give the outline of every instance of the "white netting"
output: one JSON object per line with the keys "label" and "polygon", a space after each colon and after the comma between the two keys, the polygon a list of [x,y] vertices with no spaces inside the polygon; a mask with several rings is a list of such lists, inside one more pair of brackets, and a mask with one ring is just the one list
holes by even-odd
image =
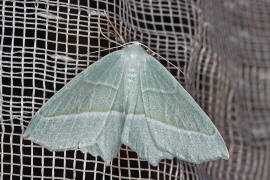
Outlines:
{"label": "white netting", "polygon": [[[243,180],[267,180],[270,175],[270,65],[269,61],[270,53],[270,2],[264,1],[240,0],[236,2],[232,0],[151,0],[147,1],[131,0],[104,0],[78,1],[65,0],[57,1],[41,0],[15,1],[1,1],[0,58],[0,96],[0,123],[0,161],[0,179],[36,178],[61,179],[98,179],[102,178],[115,179],[167,179],[208,180],[212,179]],[[21,137],[36,111],[53,95],[77,74],[96,61],[111,51],[100,51],[116,45],[102,36],[98,28],[99,24],[103,33],[113,40],[119,40],[112,27],[104,14],[103,9],[107,12],[112,22],[127,42],[136,40],[141,42],[180,68],[184,73],[186,78],[174,67],[165,61],[161,61],[166,68],[171,72],[188,91],[208,114],[215,124],[226,142],[231,156],[229,161],[221,160],[200,165],[193,165],[176,159],[161,161],[158,167],[152,167],[145,161],[138,159],[137,154],[123,145],[118,155],[109,166],[105,166],[102,159],[83,154],[79,151],[69,151],[53,153]]]}

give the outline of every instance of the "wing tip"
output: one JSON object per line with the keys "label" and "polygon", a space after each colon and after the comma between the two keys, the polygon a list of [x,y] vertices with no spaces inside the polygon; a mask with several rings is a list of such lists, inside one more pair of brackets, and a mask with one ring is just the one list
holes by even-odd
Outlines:
{"label": "wing tip", "polygon": [[227,160],[229,160],[230,156],[228,151],[226,147],[226,152],[222,158],[222,159]]}

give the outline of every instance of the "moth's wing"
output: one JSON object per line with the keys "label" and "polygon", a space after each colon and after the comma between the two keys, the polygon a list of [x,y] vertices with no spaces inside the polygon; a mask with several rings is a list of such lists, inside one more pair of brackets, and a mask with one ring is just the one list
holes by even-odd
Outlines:
{"label": "moth's wing", "polygon": [[221,136],[216,128],[204,111],[199,106],[195,101],[166,69],[156,60],[149,55],[140,74],[142,95],[145,114],[147,118],[146,125],[148,128],[152,139],[159,149],[169,153],[182,160],[194,163],[200,163],[206,161],[215,160],[219,158],[228,158],[229,154],[225,144]]}
{"label": "moth's wing", "polygon": [[115,154],[119,151],[121,144],[120,140],[124,121],[123,110],[123,80],[122,82],[124,72],[123,63],[121,56],[121,51],[117,51],[106,56],[94,64],[78,75],[50,99],[36,114],[34,118],[30,123],[24,135],[24,137],[33,141],[43,146],[52,151],[68,150],[78,148],[96,155],[100,155],[105,161],[110,161]]}
{"label": "moth's wing", "polygon": [[123,144],[127,145],[129,147],[137,153],[139,157],[144,159],[151,163],[153,166],[157,166],[160,160],[163,159],[172,159],[173,155],[159,148],[153,139],[151,135],[151,132],[147,125],[147,119],[145,115],[142,93],[139,88],[136,95],[134,93],[134,100],[132,100],[129,104],[128,109],[125,111],[129,112],[127,113],[121,140]]}

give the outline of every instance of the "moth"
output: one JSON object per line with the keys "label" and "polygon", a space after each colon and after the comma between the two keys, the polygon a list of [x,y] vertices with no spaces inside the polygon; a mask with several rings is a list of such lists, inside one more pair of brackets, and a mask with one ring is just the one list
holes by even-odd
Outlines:
{"label": "moth", "polygon": [[149,162],[156,167],[161,159],[171,159],[175,157],[181,160],[193,163],[200,163],[221,158],[228,159],[229,154],[223,139],[217,129],[206,114],[189,94],[167,70],[153,57],[146,52],[137,42],[126,46],[122,49],[109,54],[98,61],[79,74],[54,95],[34,116],[23,136],[51,151],[58,151],[78,149],[85,153],[89,153],[93,156],[99,156],[108,164],[118,153],[122,144],[126,145],[136,152],[138,156]]}

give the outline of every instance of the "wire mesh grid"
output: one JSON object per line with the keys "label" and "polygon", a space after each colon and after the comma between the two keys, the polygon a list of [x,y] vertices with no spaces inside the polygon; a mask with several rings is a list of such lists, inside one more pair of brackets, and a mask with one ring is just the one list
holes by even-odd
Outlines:
{"label": "wire mesh grid", "polygon": [[[34,178],[43,179],[120,179],[248,179],[268,179],[270,170],[269,165],[270,160],[269,127],[269,75],[269,26],[267,10],[269,3],[265,1],[258,2],[246,1],[235,2],[230,0],[225,2],[209,0],[205,1],[186,0],[176,1],[154,0],[148,1],[126,0],[56,1],[41,0],[37,1],[13,1],[1,2],[0,56],[1,60],[0,69],[1,119],[0,144],[1,156],[0,179]],[[160,61],[191,94],[211,118],[224,138],[229,149],[231,157],[229,161],[221,160],[200,165],[195,165],[177,160],[162,160],[158,167],[151,166],[145,161],[138,158],[136,153],[127,147],[123,145],[117,157],[107,167],[100,157],[95,158],[88,154],[83,154],[79,151],[51,152],[40,146],[22,138],[22,135],[33,116],[41,106],[75,76],[91,64],[110,52],[107,48],[115,47],[115,44],[102,36],[98,26],[105,35],[114,40],[118,40],[103,11],[109,14],[110,20],[127,42],[136,40],[143,43],[181,69],[184,73],[185,77],[174,67],[164,61]]]}

